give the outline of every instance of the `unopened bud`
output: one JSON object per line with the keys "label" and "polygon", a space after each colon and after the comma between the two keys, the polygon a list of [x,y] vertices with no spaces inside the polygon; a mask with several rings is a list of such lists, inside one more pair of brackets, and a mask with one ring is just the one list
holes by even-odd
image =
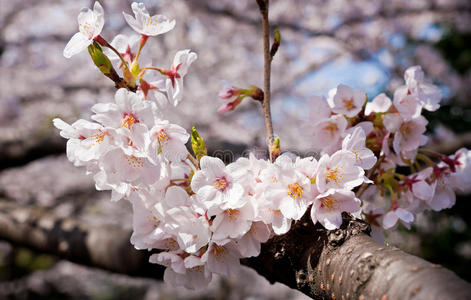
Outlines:
{"label": "unopened bud", "polygon": [[280,140],[278,137],[277,137],[276,137],[272,145],[271,150],[271,156],[274,161],[281,153]]}
{"label": "unopened bud", "polygon": [[202,158],[202,157],[207,155],[207,149],[206,147],[203,139],[197,131],[195,127],[193,126],[191,130],[191,143],[193,151],[198,161]]}
{"label": "unopened bud", "polygon": [[279,30],[277,29],[275,29],[274,34],[274,41],[271,47],[270,54],[270,55],[272,59],[278,50],[281,42],[281,35]]}
{"label": "unopened bud", "polygon": [[112,64],[108,57],[103,53],[101,48],[98,44],[98,43],[95,42],[89,46],[88,49],[90,55],[94,63],[100,70],[103,74],[108,75],[110,74],[113,68]]}
{"label": "unopened bud", "polygon": [[264,97],[264,91],[259,88],[253,85],[252,84],[249,88],[247,95],[248,96],[255,100],[259,101],[263,101]]}

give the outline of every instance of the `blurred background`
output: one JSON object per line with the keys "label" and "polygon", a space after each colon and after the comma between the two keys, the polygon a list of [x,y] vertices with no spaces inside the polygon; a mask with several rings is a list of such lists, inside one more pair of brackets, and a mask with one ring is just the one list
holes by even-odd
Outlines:
{"label": "blurred background", "polygon": [[[388,94],[403,83],[403,72],[407,67],[418,64],[423,67],[427,79],[440,87],[444,96],[441,110],[426,115],[430,122],[428,129],[431,140],[429,147],[450,155],[461,147],[471,147],[471,3],[466,0],[407,1],[355,0],[272,0],[270,4],[271,25],[281,30],[282,44],[272,64],[273,112],[275,131],[282,141],[283,150],[309,152],[309,142],[299,134],[299,123],[307,120],[305,103],[312,95],[326,95],[328,90],[342,83],[366,91],[370,99],[385,90]],[[62,55],[63,48],[78,27],[76,18],[81,7],[93,7],[93,0],[0,0],[0,202],[18,205],[41,206],[61,217],[72,216],[90,225],[114,224],[129,229],[131,225],[130,205],[124,201],[110,204],[108,192],[95,192],[93,180],[86,176],[84,170],[73,167],[65,157],[65,142],[50,121],[57,116],[70,123],[79,118],[89,118],[91,105],[111,101],[115,90],[111,81],[100,74],[85,51],[67,60]],[[158,13],[177,19],[177,27],[171,32],[149,40],[144,53],[156,66],[168,68],[177,50],[190,48],[199,55],[186,77],[184,102],[168,117],[187,128],[194,124],[210,146],[210,152],[227,149],[239,154],[247,150],[263,151],[265,143],[263,116],[257,103],[243,103],[232,113],[221,116],[216,111],[219,105],[218,92],[226,83],[243,88],[251,84],[262,87],[263,57],[258,9],[254,0],[159,0],[144,2],[152,15]],[[247,268],[233,278],[216,278],[207,290],[195,292],[174,288],[152,279],[131,277],[82,266],[0,240],[0,298],[95,299],[304,299],[303,295],[280,284],[273,285]],[[420,216],[410,232],[402,229],[387,236],[387,243],[449,268],[471,282],[471,198],[462,194],[453,208],[439,213],[430,212]],[[105,11],[105,25],[102,36],[110,42],[117,33],[132,34],[132,29],[125,24],[121,11],[131,12],[130,1],[125,0],[101,1]]]}

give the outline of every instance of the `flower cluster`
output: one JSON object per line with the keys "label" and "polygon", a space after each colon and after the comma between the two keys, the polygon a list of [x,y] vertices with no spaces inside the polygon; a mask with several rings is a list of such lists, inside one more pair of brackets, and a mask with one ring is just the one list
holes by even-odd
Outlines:
{"label": "flower cluster", "polygon": [[[314,224],[319,223],[329,230],[339,228],[342,222],[342,212],[347,212],[388,229],[400,221],[409,225],[417,212],[429,208],[438,210],[453,206],[455,199],[454,188],[470,187],[471,153],[464,149],[449,157],[418,149],[427,141],[424,133],[427,122],[421,114],[422,109],[433,110],[438,108],[440,93],[436,87],[425,83],[420,66],[406,70],[406,84],[395,92],[393,102],[383,93],[368,103],[365,93],[341,85],[329,94],[329,98],[316,97],[311,101],[315,108],[306,128],[314,147],[322,152],[319,159],[312,157],[301,158],[289,153],[282,154],[273,162],[250,155],[227,165],[218,158],[208,156],[204,142],[193,127],[191,134],[166,118],[167,104],[177,105],[183,98],[183,78],[197,55],[189,50],[179,51],[170,68],[140,67],[138,61],[141,51],[149,36],[156,36],[172,30],[176,23],[164,16],[150,16],[142,3],[131,5],[136,18],[124,13],[126,21],[142,37],[129,38],[119,34],[110,45],[100,34],[103,24],[103,8],[96,2],[94,10],[83,10],[79,16],[80,30],[67,45],[63,55],[68,57],[87,47],[95,63],[106,76],[116,79],[109,67],[105,68],[96,61],[118,60],[123,73],[125,88],[118,89],[112,102],[95,104],[92,108],[92,121],[79,120],[70,125],[59,119],[54,119],[54,125],[61,130],[60,135],[67,139],[67,157],[77,166],[85,166],[88,174],[93,176],[98,190],[111,190],[112,202],[124,198],[131,202],[133,210],[133,231],[131,242],[137,249],[160,250],[151,255],[150,262],[166,266],[165,281],[191,288],[200,288],[210,282],[213,273],[230,275],[240,263],[240,258],[259,256],[261,247],[270,237],[288,232],[293,222],[308,214]],[[226,100],[236,97],[223,111],[233,110],[245,96],[263,102],[263,91],[252,86],[248,89],[228,88],[221,97]],[[143,77],[150,70],[156,70],[163,78],[151,83]],[[396,172],[396,166],[409,166],[410,171],[407,175]],[[185,147],[190,138],[194,155]],[[139,41],[137,53],[132,51]],[[103,53],[99,45],[108,48]],[[153,98],[148,94],[154,89]]]}
{"label": "flower cluster", "polygon": [[[310,103],[313,108],[310,117],[312,123],[306,127],[310,134],[313,147],[325,153],[331,153],[340,149],[349,150],[355,154],[358,164],[366,170],[374,168],[368,175],[371,185],[365,190],[362,199],[363,217],[372,224],[375,233],[381,233],[380,227],[387,229],[394,228],[399,221],[408,227],[413,221],[416,214],[428,209],[438,211],[453,206],[455,202],[455,192],[470,184],[469,169],[469,161],[471,157],[467,149],[460,149],[455,155],[448,157],[420,147],[426,144],[427,140],[425,133],[428,122],[421,114],[423,110],[434,111],[438,109],[441,98],[441,93],[439,88],[424,81],[424,74],[420,66],[412,66],[405,71],[405,84],[396,89],[392,101],[384,92],[369,102],[364,92],[354,90],[344,85],[340,85],[329,92],[328,98],[314,97]],[[400,173],[397,167],[402,167]],[[375,166],[377,156],[379,160]]]}

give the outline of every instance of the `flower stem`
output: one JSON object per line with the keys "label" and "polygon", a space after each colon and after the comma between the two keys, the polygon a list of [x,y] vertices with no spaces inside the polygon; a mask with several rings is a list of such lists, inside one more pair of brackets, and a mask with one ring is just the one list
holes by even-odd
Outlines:
{"label": "flower stem", "polygon": [[269,0],[257,0],[262,18],[263,41],[264,63],[264,96],[262,104],[264,114],[266,131],[267,136],[270,161],[273,162],[274,158],[272,151],[272,147],[274,140],[273,128],[271,115],[270,104],[270,85],[271,65],[272,57],[270,53],[269,28],[268,9],[269,11]]}
{"label": "flower stem", "polygon": [[138,50],[136,55],[134,61],[138,61],[138,59],[140,55],[142,49],[147,41],[147,40],[149,36],[143,34],[141,37],[141,38]]}
{"label": "flower stem", "polygon": [[188,156],[188,158],[198,171],[199,170],[200,170],[199,164],[197,160],[190,154],[188,154],[187,158]]}
{"label": "flower stem", "polygon": [[126,62],[119,52],[110,44],[104,39],[100,36],[97,36],[96,40],[99,44],[112,50],[120,59],[124,67],[129,68]]}

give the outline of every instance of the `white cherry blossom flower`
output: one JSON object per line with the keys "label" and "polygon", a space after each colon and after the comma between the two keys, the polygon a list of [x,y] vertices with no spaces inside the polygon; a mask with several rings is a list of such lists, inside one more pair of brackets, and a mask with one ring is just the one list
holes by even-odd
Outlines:
{"label": "white cherry blossom flower", "polygon": [[150,142],[148,152],[149,150],[149,157],[154,157],[160,153],[168,160],[174,162],[178,162],[185,159],[187,157],[188,153],[187,149],[185,145],[189,139],[189,135],[183,127],[173,124],[166,120],[158,120],[149,132]]}
{"label": "white cherry blossom flower", "polygon": [[221,159],[205,156],[200,159],[200,170],[195,173],[192,179],[191,185],[193,192],[195,192],[198,199],[207,209],[208,216],[213,216],[233,206],[233,204],[237,204],[244,195],[244,189],[239,183],[235,182],[229,172],[227,172],[226,167]]}
{"label": "white cherry blossom flower", "polygon": [[282,155],[277,158],[272,168],[264,170],[262,175],[263,181],[268,182],[272,181],[265,192],[266,199],[271,205],[274,211],[279,210],[285,218],[299,220],[304,214],[316,195],[312,190],[312,186],[311,180],[300,172],[296,172],[295,165],[291,158],[286,155]]}
{"label": "white cherry blossom flower", "polygon": [[405,209],[401,208],[397,208],[392,210],[391,210],[384,215],[383,217],[382,224],[383,228],[388,229],[390,229],[394,227],[397,223],[399,221],[405,226],[409,228],[411,223],[414,221],[414,216],[412,213]]}
{"label": "white cherry blossom flower", "polygon": [[175,56],[172,64],[169,70],[165,70],[163,74],[167,76],[166,82],[166,86],[167,96],[169,101],[172,105],[177,106],[181,101],[183,97],[183,77],[187,74],[189,66],[197,59],[197,54],[188,49],[177,52]]}
{"label": "white cherry blossom flower", "polygon": [[[346,116],[350,118],[355,116],[361,111],[364,104],[366,100],[366,96],[364,92],[360,90],[354,90],[347,86],[342,84],[340,84],[337,88],[334,96],[328,98],[328,103],[334,113],[341,114]],[[328,94],[334,94],[333,93]]]}
{"label": "white cherry blossom flower", "polygon": [[104,24],[104,12],[102,7],[97,0],[94,5],[93,11],[88,8],[83,8],[78,16],[79,32],[73,35],[71,39],[67,44],[63,52],[64,57],[69,58],[78,53],[86,49],[100,34],[103,28]]}
{"label": "white cherry blossom flower", "polygon": [[175,20],[171,20],[166,17],[167,16],[159,15],[150,16],[146,8],[145,7],[144,3],[139,3],[133,2],[131,6],[133,12],[135,17],[123,12],[124,17],[127,23],[137,32],[143,35],[148,36],[156,36],[167,32],[171,30],[175,27]]}
{"label": "white cherry blossom flower", "polygon": [[75,166],[81,166],[89,164],[89,162],[98,160],[108,151],[113,148],[112,141],[113,139],[110,133],[111,129],[107,129],[99,124],[80,119],[70,125],[58,118],[52,119],[55,127],[61,130],[60,135],[63,137],[68,139],[66,152],[69,160],[74,163]]}
{"label": "white cherry blossom flower", "polygon": [[417,173],[411,175],[405,178],[403,182],[410,190],[416,198],[429,202],[434,196],[435,189],[426,181],[433,173],[433,168],[429,167]]}
{"label": "white cherry blossom flower", "polygon": [[131,194],[131,200],[133,208],[133,232],[130,240],[136,249],[151,249],[157,247],[161,240],[173,237],[164,231],[164,225],[163,220],[158,219],[155,211],[153,207],[156,201],[160,201],[158,197],[149,193],[140,191],[142,192]]}
{"label": "white cherry blossom flower", "polygon": [[370,149],[365,146],[366,140],[366,136],[364,131],[361,127],[357,127],[353,132],[345,137],[342,144],[342,149],[347,150],[355,154],[356,164],[357,165],[366,170],[372,168],[375,164],[377,160],[376,156],[374,154]]}
{"label": "white cherry blossom flower", "polygon": [[311,136],[306,138],[309,138],[314,148],[319,149],[324,149],[329,147],[338,143],[348,124],[347,120],[341,115],[334,115],[326,119],[321,120],[311,126]]}
{"label": "white cherry blossom flower", "polygon": [[422,106],[417,96],[409,93],[411,92],[406,87],[400,87],[395,91],[394,96],[393,104],[396,109],[402,117],[406,120],[414,119],[420,116],[422,110]]}
{"label": "white cherry blossom flower", "polygon": [[229,276],[235,272],[239,268],[240,264],[240,260],[241,256],[237,249],[237,247],[234,242],[229,239],[216,243],[211,243],[206,251],[201,258],[202,261],[206,263],[208,270],[212,272],[227,276]]}
{"label": "white cherry blossom flower", "polygon": [[251,226],[249,231],[241,238],[235,241],[238,250],[243,257],[247,257],[258,256],[260,253],[261,247],[261,243],[265,243],[269,239],[271,232],[269,228],[265,223],[261,222],[253,222]]}
{"label": "white cherry blossom flower", "polygon": [[101,124],[114,128],[125,127],[132,131],[135,124],[141,123],[150,128],[152,127],[155,121],[156,109],[153,102],[146,101],[135,93],[122,88],[115,93],[115,103],[100,103],[96,104],[92,107],[92,111],[96,114],[90,118]]}
{"label": "white cherry blossom flower", "polygon": [[350,190],[363,183],[364,170],[360,167],[356,166],[356,156],[352,152],[344,150],[339,150],[331,156],[324,154],[320,159],[318,165],[318,173],[316,179],[317,188],[320,193],[324,193],[330,190]]}
{"label": "white cherry blossom flower", "polygon": [[414,119],[409,120],[405,120],[398,114],[386,114],[384,118],[383,122],[387,130],[394,133],[393,148],[396,153],[411,151],[415,151],[419,146],[424,145],[427,141],[427,137],[422,133],[425,133],[428,122],[422,115]]}
{"label": "white cherry blossom flower", "polygon": [[383,113],[387,111],[388,111],[391,106],[392,102],[391,102],[390,98],[383,93],[381,93],[372,100],[372,101],[367,103],[365,107],[365,116],[367,116],[371,114],[372,113]]}
{"label": "white cherry blossom flower", "polygon": [[242,199],[237,203],[231,203],[231,207],[216,215],[212,222],[211,229],[213,233],[212,239],[216,241],[228,238],[234,239],[241,237],[249,231],[256,214],[256,209],[254,204],[246,199]]}
{"label": "white cherry blossom flower", "polygon": [[358,212],[360,209],[361,202],[352,191],[339,190],[337,191],[333,190],[330,192],[324,193],[317,196],[311,208],[311,219],[315,225],[318,221],[327,229],[331,230],[339,228],[342,223],[342,212],[347,212],[351,213]]}
{"label": "white cherry blossom flower", "polygon": [[178,186],[172,186],[167,189],[165,197],[164,203],[157,203],[154,207],[156,210],[157,217],[162,219],[165,223],[165,231],[175,236],[180,248],[189,253],[196,253],[199,249],[208,244],[210,237],[209,223],[205,216],[194,210],[190,205],[192,202],[186,191]]}
{"label": "white cherry blossom flower", "polygon": [[435,211],[439,211],[444,209],[451,208],[456,202],[456,196],[455,192],[452,187],[453,185],[448,175],[439,178],[433,182],[432,187],[434,191],[434,195],[427,203],[430,208]]}
{"label": "white cherry blossom flower", "polygon": [[434,85],[425,83],[424,80],[424,74],[420,66],[413,66],[408,68],[405,72],[404,76],[406,83],[407,88],[410,93],[417,96],[423,108],[429,111],[435,111],[440,107],[439,103],[441,99],[441,92],[439,88]]}
{"label": "white cherry blossom flower", "polygon": [[457,193],[464,195],[471,194],[471,151],[465,148],[460,148],[462,149],[457,150],[455,154],[450,157],[454,162],[454,167],[455,169],[448,180]]}

